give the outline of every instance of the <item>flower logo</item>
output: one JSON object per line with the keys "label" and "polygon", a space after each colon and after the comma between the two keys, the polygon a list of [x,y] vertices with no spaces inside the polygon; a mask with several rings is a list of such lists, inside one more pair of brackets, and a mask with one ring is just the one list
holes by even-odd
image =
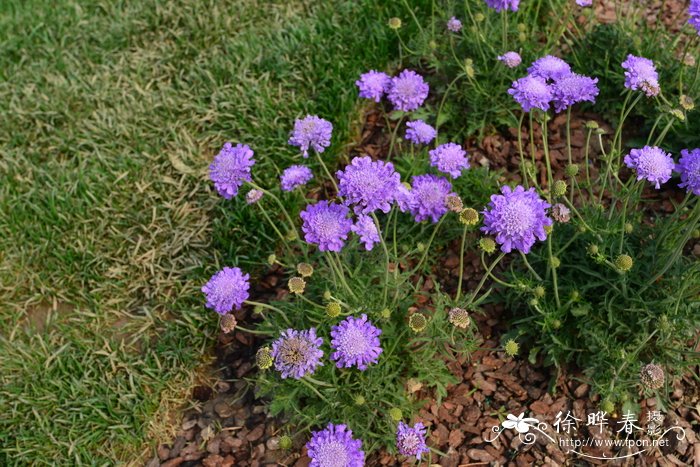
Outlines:
{"label": "flower logo", "polygon": [[535,418],[525,418],[523,412],[517,417],[511,414],[507,414],[507,419],[502,422],[503,428],[508,429],[515,429],[519,433],[525,433],[529,432],[532,422],[536,425],[539,424],[539,420]]}

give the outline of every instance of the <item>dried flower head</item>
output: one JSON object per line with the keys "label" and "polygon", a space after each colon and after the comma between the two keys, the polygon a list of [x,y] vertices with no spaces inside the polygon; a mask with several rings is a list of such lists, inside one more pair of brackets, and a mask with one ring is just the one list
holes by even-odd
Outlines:
{"label": "dried flower head", "polygon": [[306,185],[313,177],[312,170],[303,165],[292,165],[284,170],[280,177],[281,185],[282,190],[289,192],[300,186]]}
{"label": "dried flower head", "polygon": [[495,252],[496,248],[496,244],[494,240],[492,238],[488,237],[483,237],[479,239],[479,248],[483,251],[488,254],[491,254]]}
{"label": "dried flower head", "polygon": [[230,142],[226,142],[209,167],[210,178],[214,183],[216,189],[219,194],[226,199],[230,199],[237,195],[239,189],[245,182],[251,182],[251,168],[255,163],[254,154],[250,147],[246,145],[238,144],[234,147]]}
{"label": "dried flower head", "polygon": [[681,95],[679,101],[681,106],[684,110],[689,111],[693,110],[695,107],[694,101],[692,97],[685,95]]}
{"label": "dried flower head", "polygon": [[551,214],[553,219],[558,222],[563,223],[568,223],[570,220],[570,213],[571,215],[570,209],[563,204],[557,203],[552,207]]}
{"label": "dried flower head", "polygon": [[390,29],[397,30],[401,28],[402,24],[401,18],[393,17],[389,19],[388,24],[390,28]]}
{"label": "dried flower head", "polygon": [[636,56],[629,54],[626,59],[621,65],[625,72],[625,87],[632,90],[642,90],[648,97],[652,97],[658,95],[660,91],[657,72],[653,61],[645,58]]}
{"label": "dried flower head", "polygon": [[368,156],[354,158],[346,168],[336,173],[339,183],[339,195],[344,198],[346,205],[354,205],[354,211],[358,214],[369,214],[377,210],[387,213],[391,209],[391,205],[396,198],[398,186],[400,185],[400,176],[395,170],[392,162],[374,161]]}
{"label": "dried flower head", "polygon": [[323,153],[330,143],[333,127],[329,121],[314,115],[307,115],[305,118],[296,120],[288,142],[291,145],[299,147],[302,152],[303,157],[307,159],[309,149],[313,149],[318,153]]}
{"label": "dried flower head", "polygon": [[299,214],[303,221],[302,229],[305,234],[305,239],[308,243],[317,244],[320,251],[330,251],[339,252],[343,247],[353,224],[352,220],[348,218],[349,210],[346,206],[332,203],[328,201],[321,201],[314,205],[308,205],[305,210]]}
{"label": "dried flower head", "polygon": [[395,110],[410,111],[414,110],[421,106],[427,97],[429,92],[429,85],[424,81],[422,76],[411,70],[404,70],[397,76],[392,78],[388,93],[388,99],[393,105]]}
{"label": "dried flower head", "polygon": [[520,0],[485,0],[485,2],[489,8],[495,9],[495,11],[499,12],[503,10],[510,10],[514,12],[518,10]]}
{"label": "dried flower head", "polygon": [[352,436],[352,431],[342,424],[336,425],[329,423],[324,430],[312,432],[312,436],[306,445],[308,451],[308,455],[311,460],[309,467],[330,467],[334,466],[353,467],[363,467],[365,456],[362,450],[362,440],[355,440]]}
{"label": "dried flower head", "polygon": [[426,316],[420,313],[415,313],[409,316],[409,326],[413,331],[417,333],[422,332],[426,328],[427,324],[427,320]]}
{"label": "dried flower head", "polygon": [[290,377],[295,379],[299,379],[308,374],[313,374],[318,366],[323,366],[321,359],[323,355],[321,348],[323,341],[320,337],[317,337],[315,328],[300,331],[292,329],[288,329],[282,333],[280,337],[272,343],[272,352],[271,354],[274,359],[275,368],[280,372],[283,379]]}
{"label": "dried flower head", "polygon": [[342,310],[340,303],[334,301],[327,304],[326,303],[325,309],[327,316],[331,318],[335,318],[335,317],[339,316]]}
{"label": "dried flower head", "polygon": [[477,225],[479,221],[479,213],[475,209],[471,208],[466,208],[460,211],[459,221],[464,225],[471,226]]}
{"label": "dried flower head", "polygon": [[246,203],[250,205],[256,203],[263,197],[264,193],[263,191],[256,189],[251,189],[246,195]]}
{"label": "dried flower head", "polygon": [[510,68],[514,68],[518,66],[522,63],[522,59],[520,55],[516,52],[512,51],[509,51],[501,55],[496,58]]}
{"label": "dried flower head", "polygon": [[335,361],[338,368],[356,367],[360,370],[364,370],[371,364],[376,364],[382,351],[378,336],[383,332],[369,321],[366,314],[362,314],[360,318],[349,317],[331,328],[331,347],[334,351],[330,358]]}
{"label": "dried flower head", "polygon": [[451,212],[460,213],[464,208],[462,198],[457,195],[448,195],[445,200],[446,205]]}
{"label": "dried flower head", "polygon": [[516,102],[521,105],[523,111],[528,112],[534,109],[539,109],[546,112],[548,110],[553,97],[551,86],[547,84],[546,80],[542,77],[528,75],[513,82],[512,87],[508,90],[508,94],[512,95]]}
{"label": "dried flower head", "polygon": [[272,366],[273,362],[272,352],[270,347],[260,347],[256,353],[256,365],[262,370],[268,369]]}
{"label": "dried flower head", "polygon": [[396,442],[399,453],[406,456],[414,456],[419,462],[424,453],[428,453],[429,449],[426,444],[426,439],[427,433],[422,423],[418,422],[412,427],[403,422],[399,422],[396,435]]}
{"label": "dried flower head", "polygon": [[380,102],[391,82],[391,78],[386,73],[370,70],[370,71],[361,75],[359,79],[355,83],[359,90],[359,97],[364,98],[371,99],[378,103]]}
{"label": "dried flower head", "polygon": [[314,272],[314,269],[312,265],[304,262],[297,264],[297,271],[302,277],[307,278],[312,276]]}
{"label": "dried flower head", "polygon": [[675,167],[675,171],[680,173],[681,182],[678,187],[684,188],[688,191],[700,196],[700,147],[692,150],[685,149],[681,151],[681,156],[678,163]]}
{"label": "dried flower head", "polygon": [[220,327],[223,333],[227,334],[233,331],[237,325],[237,321],[235,317],[231,312],[222,316],[220,320]]}
{"label": "dried flower head", "polygon": [[626,272],[630,270],[633,266],[633,259],[629,255],[623,254],[617,257],[615,261],[615,265],[620,272]]}
{"label": "dried flower head", "polygon": [[301,277],[292,277],[288,282],[288,287],[290,292],[294,294],[303,294],[305,289],[306,283]]}
{"label": "dried flower head", "polygon": [[201,290],[206,296],[206,307],[212,309],[223,316],[228,313],[233,309],[240,309],[244,301],[249,298],[249,274],[243,274],[240,268],[236,267],[232,268],[226,267],[220,271],[213,275],[207,283],[203,286]]}
{"label": "dried flower head", "polygon": [[506,343],[504,347],[505,352],[508,356],[513,357],[515,357],[519,352],[519,345],[515,340],[511,339],[509,339]]}
{"label": "dried flower head", "polygon": [[411,213],[417,222],[419,222],[430,219],[433,223],[437,223],[444,214],[448,212],[445,200],[447,196],[454,195],[451,183],[443,177],[439,177],[431,174],[421,175],[412,177],[412,187],[410,195],[413,201],[407,204]]}
{"label": "dried flower head", "polygon": [[551,55],[547,55],[536,60],[527,70],[530,75],[536,77],[540,77],[546,80],[558,80],[572,74],[570,65],[560,58]]}
{"label": "dried flower head", "polygon": [[640,149],[632,149],[624,159],[625,164],[630,168],[636,170],[637,174],[637,180],[645,179],[655,184],[655,188],[659,189],[661,184],[666,182],[671,178],[673,169],[676,167],[670,153],[667,153],[659,147],[646,146]]}
{"label": "dried flower head", "polygon": [[458,178],[464,170],[468,169],[470,166],[466,151],[460,145],[453,143],[447,143],[439,146],[429,152],[431,165],[440,171],[448,174],[454,179]]}
{"label": "dried flower head", "polygon": [[373,219],[366,215],[359,215],[356,222],[352,227],[352,231],[360,237],[360,241],[364,243],[366,251],[371,251],[376,243],[380,243],[381,239],[377,227]]}
{"label": "dried flower head", "polygon": [[466,309],[455,307],[457,308],[452,308],[449,312],[449,322],[455,326],[459,328],[464,329],[468,328],[471,322],[469,314]]}
{"label": "dried flower head", "polygon": [[407,130],[406,129],[405,139],[415,144],[429,144],[435,138],[437,133],[435,128],[421,120],[414,120],[416,121],[411,121],[406,124]]}
{"label": "dried flower head", "polygon": [[448,30],[455,33],[459,33],[460,32],[462,28],[462,24],[460,20],[453,16],[447,22],[446,26]]}
{"label": "dried flower head", "polygon": [[664,372],[662,368],[656,364],[650,363],[642,367],[640,373],[640,380],[643,386],[651,390],[655,390],[663,387],[665,378]]}

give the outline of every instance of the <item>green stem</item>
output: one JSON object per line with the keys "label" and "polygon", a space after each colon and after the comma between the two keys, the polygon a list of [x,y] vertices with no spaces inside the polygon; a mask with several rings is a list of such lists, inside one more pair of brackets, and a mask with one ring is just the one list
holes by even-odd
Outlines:
{"label": "green stem", "polygon": [[522,252],[519,252],[523,260],[523,261],[527,268],[535,277],[539,282],[543,282],[542,278],[539,275],[530,264],[528,260],[526,255]]}
{"label": "green stem", "polygon": [[458,286],[456,294],[455,302],[458,302],[461,296],[464,268],[464,256],[465,244],[467,231],[467,227],[465,224],[463,231],[461,243],[460,254],[459,273]]}
{"label": "green stem", "polygon": [[339,194],[339,189],[334,177],[331,174],[323,160],[320,154],[316,151],[314,151],[315,155],[327,177],[329,178],[336,192],[336,194]]}
{"label": "green stem", "polygon": [[414,273],[420,269],[427,256],[431,246],[437,233],[443,222],[446,217],[444,214],[436,225],[432,233],[428,243],[426,246],[422,256],[417,266],[413,269],[412,273]]}
{"label": "green stem", "polygon": [[[380,239],[380,243],[382,247],[385,254],[386,261],[385,270],[385,286],[383,292],[383,307],[385,307],[387,302],[388,291],[389,285],[389,275],[390,257],[388,249],[381,228],[379,221],[375,213],[372,211],[371,215],[373,219],[379,235]],[[395,270],[395,276],[398,270],[397,267]]]}
{"label": "green stem", "polygon": [[[506,253],[501,252],[491,265],[483,276],[476,288],[472,294],[469,303],[474,303],[475,300],[482,287],[496,265],[502,260]],[[482,255],[483,257],[483,252]]]}

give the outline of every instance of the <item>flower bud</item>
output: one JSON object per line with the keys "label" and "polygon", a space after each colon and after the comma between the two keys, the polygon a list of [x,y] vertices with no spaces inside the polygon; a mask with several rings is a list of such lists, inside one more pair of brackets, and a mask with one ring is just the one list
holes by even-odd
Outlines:
{"label": "flower bud", "polygon": [[310,277],[314,274],[314,269],[312,265],[307,263],[299,263],[297,266],[297,271],[301,276],[305,278]]}
{"label": "flower bud", "polygon": [[491,254],[495,252],[496,246],[495,241],[492,239],[488,237],[482,237],[479,241],[479,248],[483,251],[488,254]]}
{"label": "flower bud", "polygon": [[537,298],[542,298],[545,296],[546,292],[545,288],[542,286],[536,286],[532,291],[533,295]]}
{"label": "flower bud", "polygon": [[286,240],[291,242],[297,239],[297,232],[293,230],[288,230],[285,236],[285,238]]}
{"label": "flower bud", "polygon": [[339,316],[342,310],[341,305],[337,302],[330,302],[326,305],[325,309],[327,316],[331,318],[335,318],[335,317]]}
{"label": "flower bud", "polygon": [[323,296],[324,300],[329,301],[332,299],[332,295],[330,291],[329,290],[325,290],[323,294]]}
{"label": "flower bud", "polygon": [[474,18],[476,22],[483,22],[485,19],[485,15],[479,12],[474,15]]}
{"label": "flower bud", "polygon": [[277,258],[275,254],[272,254],[268,256],[267,261],[270,266],[274,265],[277,261]]}
{"label": "flower bud", "polygon": [[554,182],[553,187],[553,193],[555,197],[561,197],[565,195],[567,191],[568,186],[566,182],[563,180],[558,180]]}
{"label": "flower bud", "polygon": [[634,226],[630,223],[625,223],[624,228],[625,233],[627,234],[631,234],[634,230]]}
{"label": "flower bud", "polygon": [[597,121],[593,120],[590,120],[585,123],[585,127],[588,129],[592,130],[600,128],[599,127],[599,125]]}
{"label": "flower bud", "polygon": [[357,395],[354,397],[354,401],[355,405],[360,406],[364,405],[366,402],[366,400],[364,396],[360,395]]}
{"label": "flower bud", "polygon": [[556,269],[560,267],[561,263],[560,259],[557,257],[552,257],[550,261],[550,266],[554,269]]}
{"label": "flower bud", "polygon": [[579,165],[575,164],[569,164],[565,169],[565,174],[569,177],[574,177],[578,174],[579,170]]}
{"label": "flower bud", "polygon": [[515,340],[511,339],[506,342],[504,349],[506,354],[511,357],[514,357],[518,354],[519,350],[519,345]]}
{"label": "flower bud", "polygon": [[284,450],[288,450],[292,448],[293,444],[291,437],[287,435],[284,435],[279,438],[279,447]]}
{"label": "flower bud", "polygon": [[691,111],[695,108],[694,101],[692,97],[685,95],[681,95],[680,98],[680,103],[681,107],[687,111]]}
{"label": "flower bud", "polygon": [[261,370],[265,370],[270,368],[273,363],[272,352],[269,347],[261,347],[256,353],[256,364]]}
{"label": "flower bud", "polygon": [[470,226],[476,225],[479,221],[479,214],[475,209],[471,208],[467,208],[460,211],[459,219],[462,224]]}
{"label": "flower bud", "polygon": [[570,297],[571,301],[575,301],[579,300],[580,296],[580,295],[579,291],[575,290],[573,290],[570,295]]}
{"label": "flower bud", "polygon": [[427,324],[427,320],[426,316],[420,313],[413,313],[409,318],[409,326],[414,332],[418,333],[422,331],[426,328]]}
{"label": "flower bud", "polygon": [[664,384],[664,380],[665,378],[663,369],[659,366],[655,364],[651,363],[642,367],[640,374],[640,380],[643,386],[649,389],[654,390],[661,388]]}
{"label": "flower bud", "polygon": [[552,233],[554,227],[552,226],[554,225],[545,225],[543,228],[546,234],[548,235]]}
{"label": "flower bud", "polygon": [[392,313],[390,309],[388,308],[384,308],[380,313],[381,318],[386,320],[390,319]]}
{"label": "flower bud", "polygon": [[389,19],[388,24],[390,29],[397,30],[401,28],[402,24],[401,18],[393,17]]}
{"label": "flower bud", "polygon": [[626,272],[630,270],[633,266],[633,259],[628,255],[624,254],[618,256],[615,261],[615,266],[622,272]]}
{"label": "flower bud", "polygon": [[417,242],[416,248],[418,252],[424,252],[426,247],[424,243],[420,242],[418,244]]}
{"label": "flower bud", "polygon": [[391,419],[397,422],[402,420],[403,416],[402,411],[398,408],[393,407],[389,411],[389,415]]}
{"label": "flower bud", "polygon": [[303,294],[305,289],[306,283],[301,277],[294,277],[289,280],[288,285],[289,291],[294,294]]}
{"label": "flower bud", "polygon": [[613,402],[609,399],[606,399],[601,402],[600,409],[604,412],[608,414],[612,414],[615,410],[615,406]]}
{"label": "flower bud", "polygon": [[685,115],[682,110],[678,109],[672,109],[668,112],[680,121],[682,122],[685,121]]}

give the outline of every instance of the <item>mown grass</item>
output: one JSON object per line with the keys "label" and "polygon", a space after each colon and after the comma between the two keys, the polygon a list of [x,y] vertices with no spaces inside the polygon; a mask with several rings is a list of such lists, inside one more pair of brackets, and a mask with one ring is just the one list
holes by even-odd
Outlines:
{"label": "mown grass", "polygon": [[333,150],[337,154],[351,138],[357,114],[353,80],[366,68],[386,68],[393,37],[383,26],[393,3],[364,1],[143,1],[139,2],[12,0],[0,2],[0,365],[0,465],[113,464],[117,461],[138,462],[160,436],[167,435],[170,412],[184,402],[216,328],[213,317],[203,309],[198,288],[220,264],[254,265],[273,250],[271,235],[258,217],[240,201],[222,202],[213,192],[206,178],[207,164],[226,139],[252,145],[259,161],[255,175],[268,181],[299,156],[285,144],[293,119],[310,111],[333,121],[336,128]]}

